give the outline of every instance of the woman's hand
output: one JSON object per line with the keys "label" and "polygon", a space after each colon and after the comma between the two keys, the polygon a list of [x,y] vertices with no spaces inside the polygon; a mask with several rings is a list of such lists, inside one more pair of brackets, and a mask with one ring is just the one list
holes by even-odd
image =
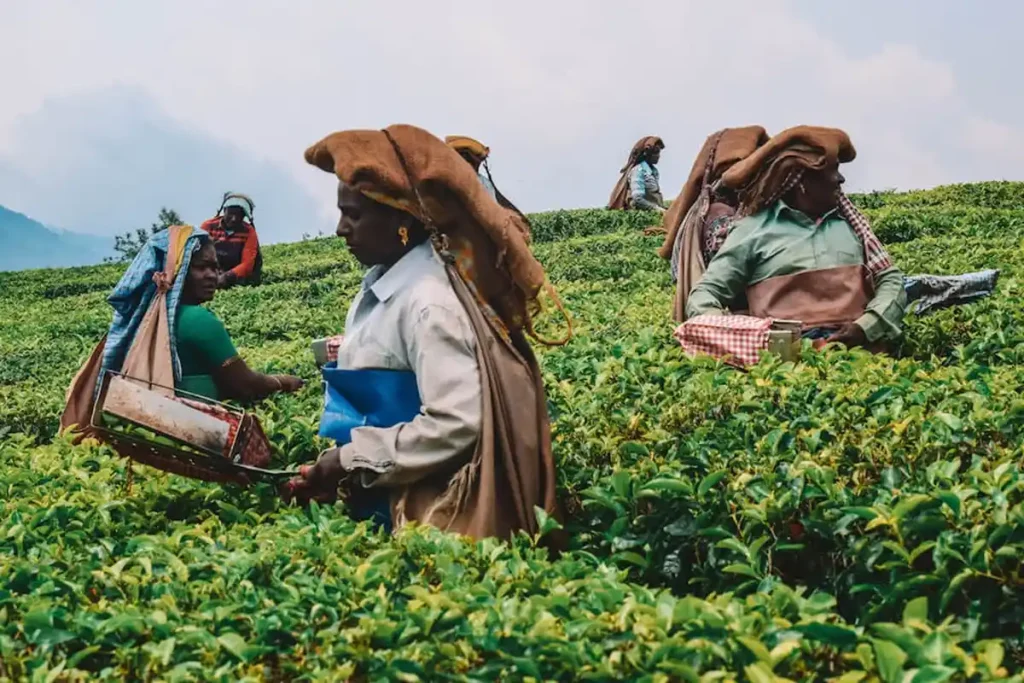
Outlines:
{"label": "woman's hand", "polygon": [[299,470],[299,476],[292,479],[284,485],[283,496],[289,501],[296,500],[302,504],[306,504],[311,500],[315,500],[320,503],[331,503],[337,499],[338,488],[347,473],[341,464],[339,447],[325,450],[313,465],[302,465]]}
{"label": "woman's hand", "polygon": [[862,328],[855,323],[851,323],[844,326],[827,338],[826,343],[841,343],[850,348],[862,346],[867,343],[867,338]]}
{"label": "woman's hand", "polygon": [[289,375],[272,375],[272,378],[276,381],[279,386],[279,390],[288,393],[293,393],[301,389],[304,385],[304,380],[298,377]]}

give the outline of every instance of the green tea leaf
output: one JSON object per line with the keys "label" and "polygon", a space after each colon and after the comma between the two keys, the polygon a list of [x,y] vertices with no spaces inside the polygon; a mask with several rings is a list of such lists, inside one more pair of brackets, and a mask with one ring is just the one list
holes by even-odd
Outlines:
{"label": "green tea leaf", "polygon": [[928,601],[927,597],[919,597],[908,602],[905,606],[903,613],[903,622],[906,626],[910,621],[926,622],[928,618]]}
{"label": "green tea leaf", "polygon": [[703,497],[714,487],[725,478],[728,473],[728,470],[719,470],[704,477],[699,484],[697,492],[698,496]]}
{"label": "green tea leaf", "polygon": [[885,683],[899,683],[903,676],[903,665],[908,656],[895,644],[875,638],[872,642],[876,661],[880,676]]}
{"label": "green tea leaf", "polygon": [[226,633],[217,637],[217,643],[226,650],[239,659],[244,661],[244,654],[246,647],[246,642],[238,633]]}

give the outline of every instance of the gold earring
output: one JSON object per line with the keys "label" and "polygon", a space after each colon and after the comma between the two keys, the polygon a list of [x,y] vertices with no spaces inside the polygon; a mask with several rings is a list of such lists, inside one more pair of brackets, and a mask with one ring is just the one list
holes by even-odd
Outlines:
{"label": "gold earring", "polygon": [[401,242],[403,246],[407,246],[409,239],[408,234],[408,230],[405,226],[401,226],[398,230],[398,234]]}

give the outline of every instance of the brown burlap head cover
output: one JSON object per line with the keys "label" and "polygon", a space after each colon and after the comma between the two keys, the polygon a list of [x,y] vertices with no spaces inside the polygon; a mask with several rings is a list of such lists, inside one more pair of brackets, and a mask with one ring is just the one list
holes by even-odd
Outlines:
{"label": "brown burlap head cover", "polygon": [[620,178],[611,193],[607,209],[626,209],[628,204],[628,172],[639,163],[646,152],[654,147],[665,148],[664,143],[660,137],[654,136],[645,136],[635,143],[624,166],[620,170]]}
{"label": "brown burlap head cover", "polygon": [[[427,224],[432,224],[448,239],[452,250],[460,254],[459,266],[478,294],[493,310],[508,329],[515,330],[530,326],[530,312],[545,281],[545,272],[529,248],[529,226],[522,216],[497,204],[479,181],[474,170],[446,144],[425,130],[410,125],[394,125],[385,130],[356,130],[333,133],[305,151],[306,162],[337,175],[341,181],[372,199],[405,211]],[[416,185],[426,216],[409,181],[411,177]],[[405,169],[388,135],[404,156]]]}
{"label": "brown burlap head cover", "polygon": [[666,232],[666,240],[658,252],[662,258],[669,259],[679,230],[684,218],[696,200],[703,184],[705,171],[710,156],[714,151],[714,160],[710,170],[708,181],[712,183],[718,180],[725,171],[750,155],[770,139],[766,131],[761,125],[735,128],[727,128],[711,135],[707,138],[695,160],[690,173],[679,194],[665,214],[663,220],[663,227]]}
{"label": "brown burlap head cover", "polygon": [[479,141],[468,136],[455,135],[453,136],[446,136],[444,140],[445,144],[461,154],[465,153],[471,156],[480,163],[486,160],[489,156],[490,151],[489,148]]}
{"label": "brown burlap head cover", "polygon": [[805,171],[821,170],[834,163],[847,163],[855,158],[856,152],[848,135],[840,129],[809,126],[798,126],[781,132],[753,153],[727,170],[722,176],[723,185],[736,191],[740,201],[739,215],[752,215],[778,200],[798,177]]}

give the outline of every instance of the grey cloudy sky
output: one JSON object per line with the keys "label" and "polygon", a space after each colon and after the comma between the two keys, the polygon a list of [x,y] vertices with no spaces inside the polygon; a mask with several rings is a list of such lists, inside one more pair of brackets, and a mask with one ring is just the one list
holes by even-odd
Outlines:
{"label": "grey cloudy sky", "polygon": [[107,234],[149,221],[161,204],[171,204],[195,222],[212,212],[223,189],[249,190],[255,195],[260,232],[277,241],[332,228],[333,182],[302,162],[303,148],[332,130],[408,122],[442,135],[460,132],[480,138],[492,148],[492,170],[502,191],[527,210],[603,205],[629,148],[642,135],[659,134],[667,143],[661,166],[666,195],[675,195],[705,135],[723,126],[760,123],[773,132],[802,122],[847,128],[860,155],[845,171],[853,189],[922,187],[967,180],[1024,178],[1024,62],[1015,33],[1024,23],[1024,4],[1018,0],[914,0],[896,1],[755,0],[726,3],[649,0],[642,4],[607,0],[478,0],[359,2],[332,0],[109,1],[3,0],[0,27],[0,202],[51,224]]}

